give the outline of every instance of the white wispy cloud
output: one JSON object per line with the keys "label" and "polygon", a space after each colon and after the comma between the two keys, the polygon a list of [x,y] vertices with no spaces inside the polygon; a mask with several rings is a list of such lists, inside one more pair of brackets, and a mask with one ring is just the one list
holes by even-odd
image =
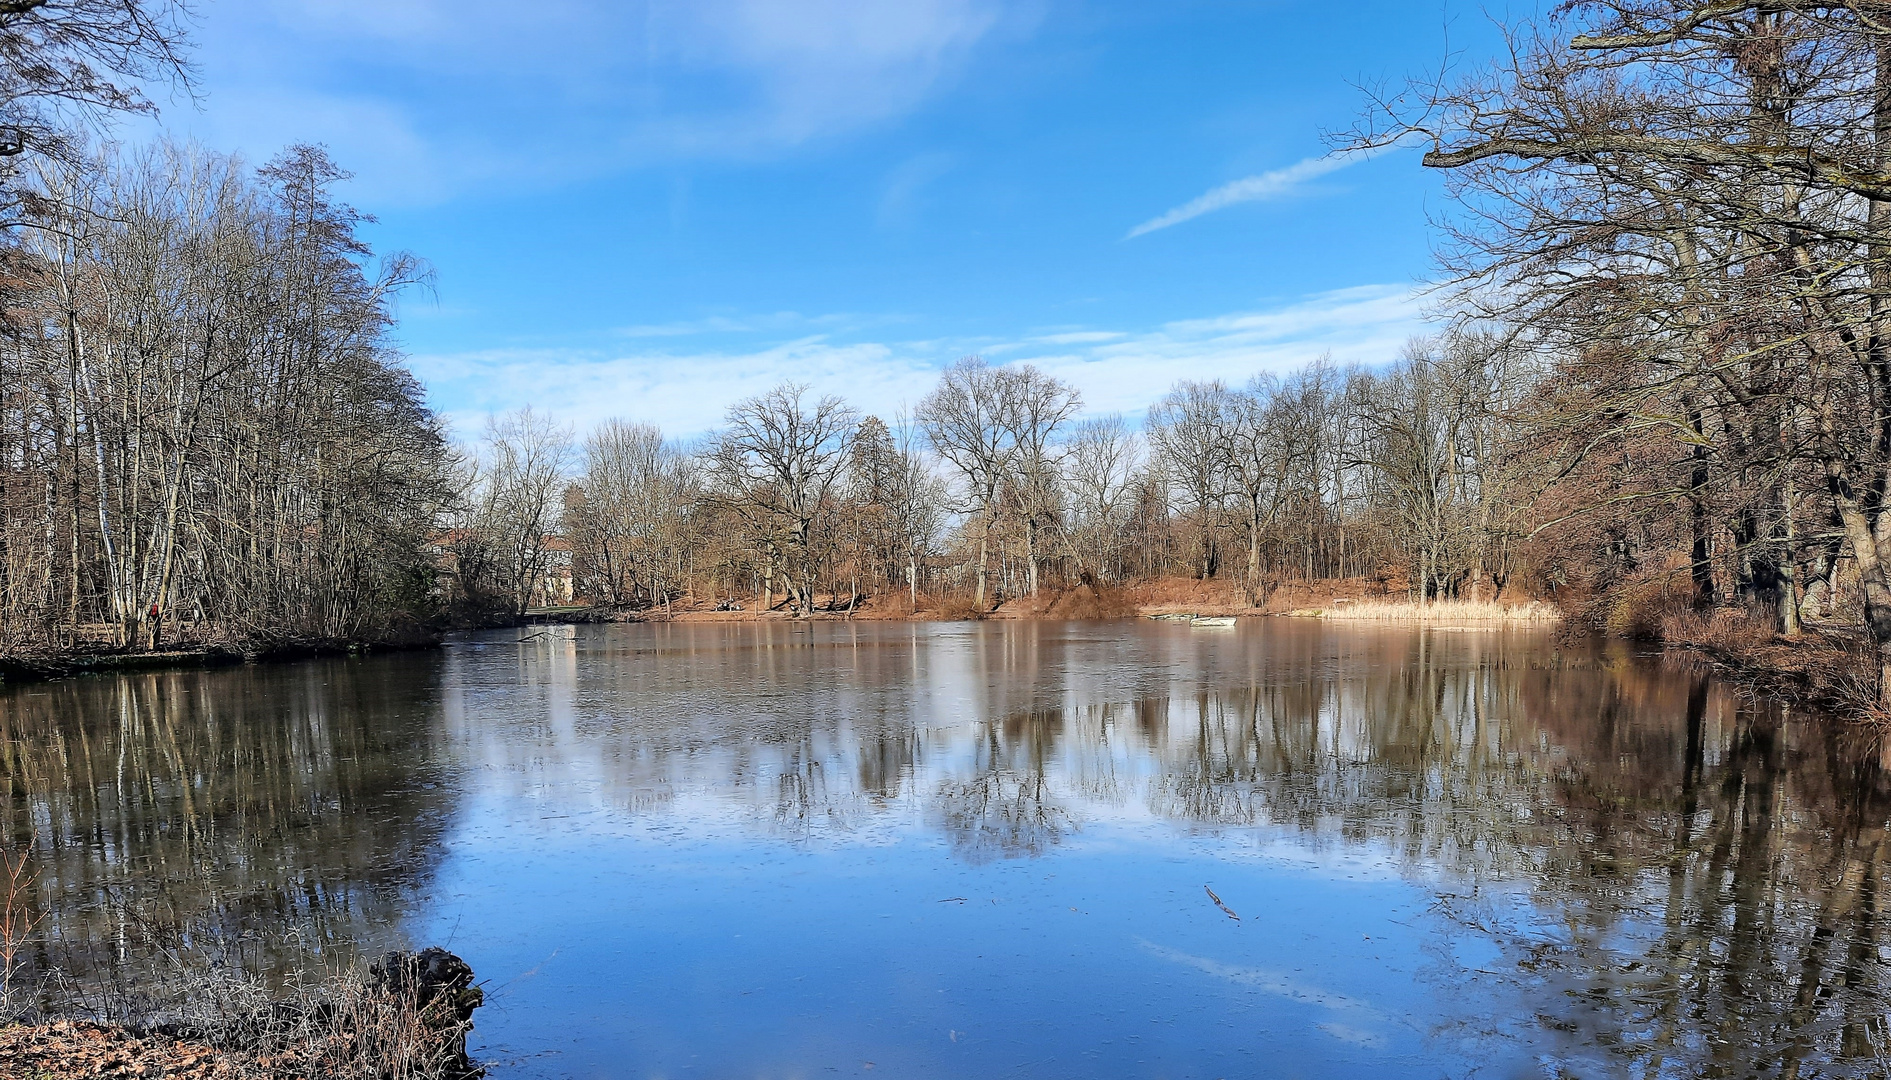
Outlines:
{"label": "white wispy cloud", "polygon": [[1110,342],[1070,351],[1017,356],[1080,388],[1089,412],[1138,415],[1179,381],[1219,379],[1237,385],[1260,373],[1286,374],[1325,354],[1336,364],[1378,365],[1393,360],[1409,337],[1427,332],[1423,301],[1410,286],[1375,285],[1330,292],[1265,309],[1203,319],[1175,321]]}
{"label": "white wispy cloud", "polygon": [[1325,354],[1339,364],[1375,365],[1391,361],[1407,338],[1427,331],[1422,300],[1410,286],[1372,285],[1324,293],[1216,317],[1173,321],[1145,328],[1070,328],[1006,337],[929,340],[862,340],[863,334],[888,328],[885,321],[863,320],[817,330],[780,328],[774,341],[762,330],[753,346],[727,341],[727,322],[754,327],[748,320],[712,320],[666,328],[676,331],[591,349],[513,349],[414,357],[413,364],[435,403],[461,433],[476,432],[484,415],[532,404],[582,429],[610,416],[655,423],[674,436],[689,438],[718,426],[729,404],[790,379],[889,419],[930,391],[943,365],[974,352],[1007,363],[1029,362],[1079,388],[1090,414],[1120,412],[1135,417],[1181,379],[1220,379],[1237,384],[1261,372],[1289,372]]}
{"label": "white wispy cloud", "polygon": [[870,412],[890,416],[928,391],[937,374],[930,357],[876,342],[838,343],[816,337],[780,342],[749,350],[639,351],[625,353],[570,349],[502,349],[460,354],[415,356],[410,363],[455,431],[463,435],[478,432],[485,415],[533,405],[582,430],[611,417],[653,423],[675,437],[690,438],[719,426],[729,405],[789,380],[809,384],[817,394],[835,394]]}
{"label": "white wispy cloud", "polygon": [[1294,192],[1300,185],[1375,156],[1381,151],[1374,149],[1304,159],[1289,166],[1236,180],[1215,188],[1194,199],[1132,228],[1124,239],[1129,239],[1178,224],[1236,204],[1268,200]]}
{"label": "white wispy cloud", "polygon": [[370,4],[338,4],[328,0],[206,0],[198,52],[207,109],[168,108],[163,127],[261,160],[292,141],[323,141],[359,176],[353,197],[381,204],[434,204],[470,189],[547,187],[654,164],[748,160],[781,154],[807,143],[842,138],[905,115],[952,86],[982,49],[1028,34],[1038,18],[1036,0],[909,0],[894,5],[867,0],[539,0],[383,0]]}
{"label": "white wispy cloud", "polygon": [[1119,331],[1075,330],[1044,334],[1031,339],[1029,342],[1055,345],[1090,344],[1120,340],[1128,335]]}

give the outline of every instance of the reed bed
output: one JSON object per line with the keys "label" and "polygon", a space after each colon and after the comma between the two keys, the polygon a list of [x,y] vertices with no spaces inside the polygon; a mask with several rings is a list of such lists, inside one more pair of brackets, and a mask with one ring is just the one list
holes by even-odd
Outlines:
{"label": "reed bed", "polygon": [[1483,601],[1445,600],[1421,604],[1414,601],[1361,600],[1334,604],[1307,613],[1330,620],[1350,621],[1490,626],[1517,625],[1548,626],[1560,623],[1564,616],[1555,605],[1540,602],[1512,605]]}

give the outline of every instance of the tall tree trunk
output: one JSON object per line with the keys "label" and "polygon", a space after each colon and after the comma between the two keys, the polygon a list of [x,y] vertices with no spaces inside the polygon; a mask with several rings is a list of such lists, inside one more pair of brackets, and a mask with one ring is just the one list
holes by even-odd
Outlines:
{"label": "tall tree trunk", "polygon": [[1690,469],[1688,502],[1690,535],[1690,571],[1694,607],[1702,611],[1711,608],[1715,601],[1715,588],[1712,563],[1711,528],[1706,501],[1706,488],[1709,481],[1709,463],[1703,414],[1690,396],[1683,396],[1683,403],[1694,442],[1690,455]]}
{"label": "tall tree trunk", "polygon": [[1035,513],[1027,515],[1026,522],[1027,586],[1028,594],[1035,598],[1038,594],[1037,522]]}
{"label": "tall tree trunk", "polygon": [[1257,499],[1250,498],[1248,521],[1249,540],[1247,557],[1246,590],[1247,603],[1249,607],[1259,606],[1260,564],[1260,513]]}
{"label": "tall tree trunk", "polygon": [[982,612],[987,596],[988,552],[989,540],[995,514],[987,509],[980,532],[976,572],[975,605]]}

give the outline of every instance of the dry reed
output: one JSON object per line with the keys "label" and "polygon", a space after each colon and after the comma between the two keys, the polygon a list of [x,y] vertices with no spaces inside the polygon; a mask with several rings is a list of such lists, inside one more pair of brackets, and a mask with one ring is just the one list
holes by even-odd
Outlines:
{"label": "dry reed", "polygon": [[1484,601],[1445,600],[1422,604],[1410,601],[1361,600],[1335,604],[1316,610],[1319,616],[1326,619],[1344,621],[1395,622],[1459,625],[1555,625],[1563,620],[1562,612],[1553,605],[1541,602],[1513,605]]}

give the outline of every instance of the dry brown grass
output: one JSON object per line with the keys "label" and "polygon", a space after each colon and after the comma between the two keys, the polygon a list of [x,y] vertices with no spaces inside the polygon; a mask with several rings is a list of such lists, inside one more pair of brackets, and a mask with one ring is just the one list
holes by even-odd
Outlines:
{"label": "dry brown grass", "polygon": [[1666,639],[1664,625],[1668,619],[1691,611],[1694,599],[1691,581],[1684,569],[1670,569],[1645,572],[1622,581],[1617,586],[1595,596],[1582,608],[1582,620],[1614,637],[1650,640]]}
{"label": "dry brown grass", "polygon": [[1135,611],[1147,614],[1170,612],[1185,612],[1203,614],[1253,613],[1254,609],[1248,606],[1238,587],[1226,579],[1204,580],[1193,578],[1168,577],[1132,582],[1123,589],[1124,595]]}
{"label": "dry brown grass", "polygon": [[1048,617],[1071,619],[1110,619],[1133,617],[1138,610],[1124,589],[1108,586],[1079,586],[1060,592],[1046,611]]}
{"label": "dry brown grass", "polygon": [[1732,609],[1703,612],[1687,610],[1669,612],[1661,620],[1660,635],[1665,647],[1701,655],[1718,667],[1775,696],[1833,710],[1855,718],[1891,725],[1891,715],[1879,705],[1874,662],[1865,643],[1842,635],[1813,631],[1789,638],[1774,632],[1771,614]]}
{"label": "dry brown grass", "polygon": [[0,1027],[0,1077],[172,1075],[241,1080],[293,1077],[303,1080],[466,1080],[480,1074],[465,1057],[465,1037],[481,991],[470,986],[424,991],[381,972],[342,971],[272,992],[257,980],[224,968],[164,973],[159,988],[131,1001],[112,1002],[97,1011],[122,1018],[111,1020],[51,1020]]}
{"label": "dry brown grass", "polygon": [[268,1071],[263,1075],[281,1075],[286,1071],[315,1080],[436,1080],[469,1076],[471,1072],[464,1054],[465,1036],[481,991],[471,987],[429,995],[380,971],[366,978],[351,970],[298,990],[288,998],[258,1002],[207,1030],[217,1043],[238,1048]]}
{"label": "dry brown grass", "polygon": [[1667,645],[1729,656],[1746,656],[1775,643],[1777,636],[1773,630],[1742,611],[1725,609],[1703,612],[1684,609],[1663,614],[1658,625],[1660,638]]}
{"label": "dry brown grass", "polygon": [[1317,609],[1317,615],[1328,620],[1459,625],[1517,625],[1550,626],[1558,624],[1563,620],[1563,613],[1553,605],[1541,602],[1507,604],[1485,601],[1444,600],[1422,604],[1412,601],[1363,600]]}
{"label": "dry brown grass", "polygon": [[971,594],[961,593],[938,596],[921,595],[919,606],[911,618],[932,621],[969,621],[983,619],[990,613],[988,608],[975,603]]}
{"label": "dry brown grass", "polygon": [[1023,597],[1004,603],[993,613],[993,617],[1008,619],[1089,620],[1128,618],[1137,615],[1138,607],[1123,588],[1106,585],[1081,584],[1067,587],[1046,587],[1035,597]]}

